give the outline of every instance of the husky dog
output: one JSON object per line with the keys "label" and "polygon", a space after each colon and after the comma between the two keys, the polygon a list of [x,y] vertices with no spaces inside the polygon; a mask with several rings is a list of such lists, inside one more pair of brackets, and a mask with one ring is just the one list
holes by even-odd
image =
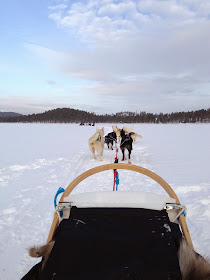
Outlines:
{"label": "husky dog", "polygon": [[122,160],[123,162],[126,158],[125,157],[125,149],[129,150],[128,151],[128,163],[132,163],[131,162],[130,158],[132,149],[133,138],[132,138],[130,133],[128,134],[125,133],[124,129],[121,129],[121,137],[120,148],[122,152],[123,156]]}
{"label": "husky dog", "polygon": [[95,151],[97,151],[97,158],[100,162],[101,160],[100,156],[104,155],[103,154],[104,144],[104,128],[100,129],[99,130],[96,126],[96,132],[90,139],[89,137],[89,142],[88,140],[90,151],[92,152],[94,160],[95,158],[96,160]]}
{"label": "husky dog", "polygon": [[50,254],[55,243],[55,241],[52,241],[47,244],[42,246],[35,246],[30,248],[29,251],[29,255],[32,257],[38,258],[39,257],[43,257],[42,268],[43,269],[47,261]]}
{"label": "husky dog", "polygon": [[124,161],[126,158],[124,153],[125,151],[125,149],[127,149],[129,154],[128,153],[129,160],[128,158],[128,163],[132,163],[131,162],[130,158],[131,154],[133,140],[132,133],[130,131],[134,128],[133,125],[130,129],[123,127],[123,129],[121,129],[116,126],[114,126],[113,129],[116,133],[117,137],[117,141],[120,143],[120,147],[123,155],[122,161]]}
{"label": "husky dog", "polygon": [[134,141],[135,142],[137,137],[140,137],[138,138],[142,139],[144,138],[140,135],[134,132],[131,131],[135,128],[134,127],[133,125],[129,130],[127,127],[123,127],[123,129],[125,132],[125,134],[130,134],[130,135]]}
{"label": "husky dog", "polygon": [[109,133],[105,136],[105,142],[107,145],[108,149],[112,149],[113,151],[113,144],[115,141],[115,146],[116,148],[117,139],[117,135],[115,131],[114,132],[114,127],[112,126],[113,131]]}
{"label": "husky dog", "polygon": [[113,131],[116,133],[117,141],[117,143],[120,143],[121,135],[121,129],[116,126],[112,126]]}
{"label": "husky dog", "polygon": [[109,133],[105,136],[105,142],[107,145],[108,149],[114,150],[113,149],[113,143],[115,142],[116,145],[117,138],[116,134],[114,131]]}
{"label": "husky dog", "polygon": [[187,243],[184,239],[183,239],[180,245],[179,251],[178,253],[180,269],[182,274],[183,280],[209,280],[210,278],[210,263],[206,261],[203,257],[196,253]]}
{"label": "husky dog", "polygon": [[[143,139],[143,137],[137,133],[136,133],[132,131],[134,128],[134,126],[132,126],[129,130],[127,127],[123,127],[123,129],[125,132],[125,134],[130,134],[130,135],[134,141],[135,142],[137,137],[140,137],[138,138]],[[115,131],[117,135],[118,141],[119,143],[120,141],[120,137],[121,129],[116,126],[114,126],[113,129],[113,131]]]}

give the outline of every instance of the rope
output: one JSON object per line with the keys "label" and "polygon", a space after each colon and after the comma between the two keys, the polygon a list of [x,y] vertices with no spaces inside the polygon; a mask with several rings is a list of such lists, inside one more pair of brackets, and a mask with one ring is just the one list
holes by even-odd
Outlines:
{"label": "rope", "polygon": [[115,187],[116,177],[116,170],[114,170],[114,178],[113,187],[113,191],[115,191]]}
{"label": "rope", "polygon": [[116,142],[117,139],[111,136],[108,136],[108,138]]}
{"label": "rope", "polygon": [[117,190],[116,191],[118,190],[119,182],[119,174],[117,170],[114,170],[114,178],[113,191]]}
{"label": "rope", "polygon": [[62,188],[60,186],[54,198],[54,206],[56,210],[57,214],[58,213],[59,210],[60,213],[61,218],[63,216],[63,212],[61,209],[60,212],[58,207],[57,204],[57,199],[58,195],[66,191]]}
{"label": "rope", "polygon": [[118,158],[117,154],[118,152],[118,148],[116,148],[116,155],[114,163],[118,163]]}
{"label": "rope", "polygon": [[116,172],[115,184],[116,182],[116,192],[118,190],[119,182],[119,176],[118,171],[114,171]]}
{"label": "rope", "polygon": [[182,213],[185,217],[186,215],[186,207],[184,206],[183,205],[180,211],[177,215],[172,222],[173,222],[177,219],[179,222],[179,217]]}
{"label": "rope", "polygon": [[[112,170],[114,171],[114,176],[113,191],[117,190],[116,191],[118,190],[119,180],[119,175],[117,169]],[[116,155],[114,163],[118,163],[118,158],[117,153],[118,155],[118,148],[116,148]]]}
{"label": "rope", "polygon": [[120,142],[120,146],[122,146],[125,142],[130,140],[131,137],[129,136],[128,138],[127,135],[125,139],[121,144]]}

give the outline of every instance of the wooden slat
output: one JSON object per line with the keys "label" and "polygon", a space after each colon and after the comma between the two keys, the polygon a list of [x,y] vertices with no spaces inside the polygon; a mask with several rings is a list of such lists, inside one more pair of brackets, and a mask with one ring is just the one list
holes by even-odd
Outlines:
{"label": "wooden slat", "polygon": [[[180,204],[178,197],[168,183],[155,173],[149,170],[139,166],[130,164],[114,163],[112,164],[108,164],[99,166],[88,170],[80,175],[72,181],[66,189],[61,198],[59,202],[59,203],[62,202],[64,197],[69,196],[69,195],[76,186],[85,179],[90,176],[97,173],[108,170],[115,169],[124,169],[134,171],[145,175],[149,177],[158,183],[167,192],[169,196],[175,199],[177,204]],[[189,231],[186,222],[185,218],[182,214],[180,217],[180,224],[184,235],[189,245],[193,248],[193,246]],[[53,234],[59,223],[58,215],[56,214],[55,213],[54,217],[49,234],[47,241],[47,243],[52,240]]]}

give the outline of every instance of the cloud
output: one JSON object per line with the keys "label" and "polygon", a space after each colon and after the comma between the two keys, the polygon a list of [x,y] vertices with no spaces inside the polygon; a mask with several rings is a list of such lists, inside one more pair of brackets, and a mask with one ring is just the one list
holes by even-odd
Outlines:
{"label": "cloud", "polygon": [[[210,13],[210,6],[207,1],[202,1],[203,5],[195,1],[159,1],[155,0],[139,1],[99,1],[73,2],[63,14],[49,15],[60,27],[66,29],[80,39],[86,42],[87,48],[79,52],[72,51],[63,55],[67,58],[65,63],[60,59],[62,69],[70,75],[81,75],[82,78],[101,80],[103,76],[113,78],[116,76],[135,73],[139,74],[152,72],[179,73],[193,70],[198,73],[202,70],[202,75],[206,73],[210,60],[209,52],[210,46],[210,38],[207,33],[210,27],[210,21],[208,16]],[[58,57],[62,55],[57,53]]]}
{"label": "cloud", "polygon": [[48,9],[52,11],[64,10],[65,9],[68,7],[65,3],[59,3],[61,4],[57,4],[53,6],[49,6]]}
{"label": "cloud", "polygon": [[147,0],[135,1],[129,0],[123,1],[114,1],[88,0],[90,1],[72,2],[64,12],[50,13],[49,17],[55,21],[59,27],[65,28],[70,32],[75,32],[79,37],[79,38],[88,42],[94,41],[99,43],[105,41],[108,43],[111,37],[114,41],[120,38],[134,35],[145,34],[149,35],[148,32],[159,34],[163,32],[175,31],[184,26],[200,21],[209,19],[210,5],[207,1],[167,1]]}
{"label": "cloud", "polygon": [[176,1],[144,0],[139,1],[125,0],[88,0],[84,1],[61,2],[49,8],[49,18],[55,22],[58,28],[66,31],[66,36],[81,43],[82,47],[78,49],[69,46],[69,51],[64,51],[31,44],[24,46],[29,50],[37,55],[47,67],[56,72],[62,73],[68,76],[92,81],[91,86],[81,85],[81,91],[95,97],[96,102],[100,103],[102,97],[104,104],[112,104],[112,100],[119,98],[119,102],[127,104],[132,108],[132,102],[148,108],[148,103],[156,110],[163,110],[169,103],[172,111],[174,101],[174,110],[182,106],[191,106],[191,100],[196,101],[198,106],[207,106],[210,102],[209,95],[205,93],[203,98],[199,99],[210,87],[209,71],[210,59],[209,53],[210,43],[209,31],[210,27],[210,5],[208,0],[201,1],[189,0]]}
{"label": "cloud", "polygon": [[56,81],[52,80],[48,80],[46,81],[48,85],[56,85]]}

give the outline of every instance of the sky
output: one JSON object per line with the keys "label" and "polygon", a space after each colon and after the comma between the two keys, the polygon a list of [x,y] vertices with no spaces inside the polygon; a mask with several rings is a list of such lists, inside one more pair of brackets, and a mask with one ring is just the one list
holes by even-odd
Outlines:
{"label": "sky", "polygon": [[0,111],[7,111],[25,114],[39,113],[56,108],[65,107],[79,109],[100,114],[127,111],[159,113],[168,113],[178,111],[187,111],[210,108],[210,0],[85,0],[81,1],[63,0],[11,0],[1,2],[0,19]]}

